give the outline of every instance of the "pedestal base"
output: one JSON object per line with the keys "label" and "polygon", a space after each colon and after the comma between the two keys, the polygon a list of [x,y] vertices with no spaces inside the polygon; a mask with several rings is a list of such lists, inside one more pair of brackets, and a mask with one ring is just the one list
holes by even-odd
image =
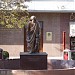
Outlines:
{"label": "pedestal base", "polygon": [[20,55],[20,65],[22,69],[29,70],[42,70],[47,69],[47,53],[43,52],[37,53],[33,53],[29,54],[31,53],[21,52]]}

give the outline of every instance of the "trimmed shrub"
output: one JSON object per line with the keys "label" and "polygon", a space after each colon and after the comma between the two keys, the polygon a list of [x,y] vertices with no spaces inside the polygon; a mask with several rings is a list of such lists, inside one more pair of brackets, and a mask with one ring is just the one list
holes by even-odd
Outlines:
{"label": "trimmed shrub", "polygon": [[3,51],[3,59],[8,59],[9,57],[9,53],[7,51]]}

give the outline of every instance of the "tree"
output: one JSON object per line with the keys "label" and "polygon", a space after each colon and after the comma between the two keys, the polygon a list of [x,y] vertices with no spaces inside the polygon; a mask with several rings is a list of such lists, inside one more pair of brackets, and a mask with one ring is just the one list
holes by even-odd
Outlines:
{"label": "tree", "polygon": [[0,25],[1,25],[8,28],[20,28],[24,27],[25,24],[26,26],[27,21],[29,18],[28,19],[29,15],[29,14],[27,10],[25,9],[27,8],[24,4],[23,0],[19,1],[21,0],[14,0],[16,1],[12,0],[2,0],[0,3]]}

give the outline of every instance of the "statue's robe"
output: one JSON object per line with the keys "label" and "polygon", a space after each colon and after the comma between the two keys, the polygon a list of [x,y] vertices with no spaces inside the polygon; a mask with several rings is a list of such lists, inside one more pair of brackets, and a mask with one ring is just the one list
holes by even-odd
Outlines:
{"label": "statue's robe", "polygon": [[29,22],[26,29],[27,37],[27,48],[28,50],[26,51],[30,51],[32,53],[39,52],[40,46],[40,40],[41,30],[40,25],[37,21],[33,23],[30,21]]}

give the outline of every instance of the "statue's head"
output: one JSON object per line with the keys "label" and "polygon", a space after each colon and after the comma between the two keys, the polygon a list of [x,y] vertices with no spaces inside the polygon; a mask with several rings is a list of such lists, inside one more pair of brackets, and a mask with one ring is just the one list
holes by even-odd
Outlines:
{"label": "statue's head", "polygon": [[36,21],[36,17],[35,16],[31,16],[30,19],[31,20],[32,20]]}

